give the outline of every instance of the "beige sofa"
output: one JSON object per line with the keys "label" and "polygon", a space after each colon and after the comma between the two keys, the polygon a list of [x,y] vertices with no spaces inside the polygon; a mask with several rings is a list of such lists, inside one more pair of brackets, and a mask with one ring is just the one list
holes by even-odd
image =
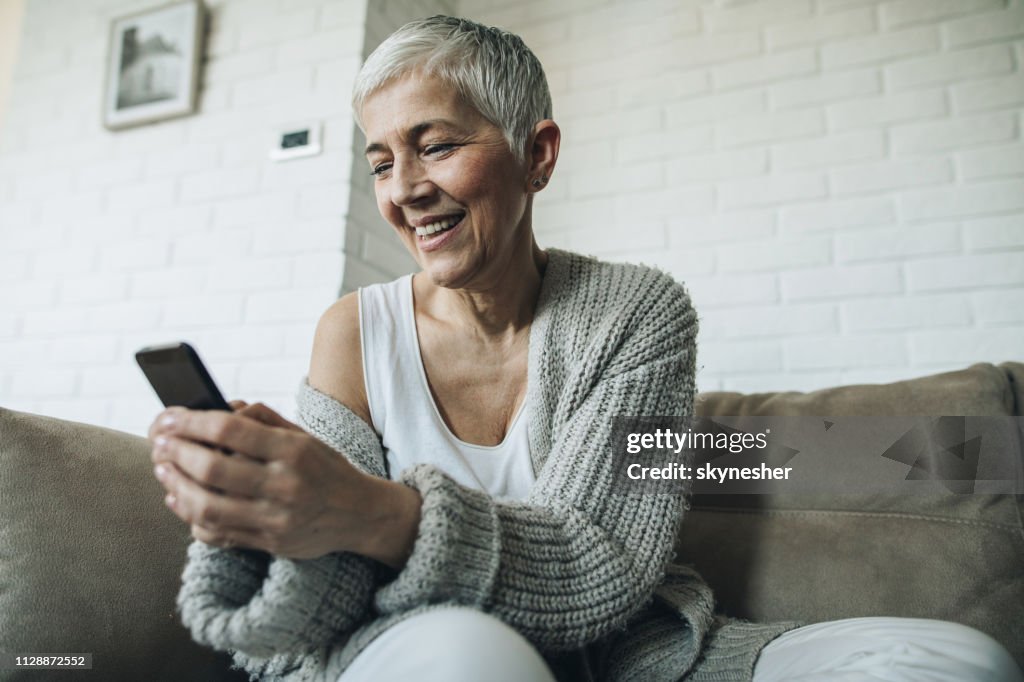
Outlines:
{"label": "beige sofa", "polygon": [[[161,491],[152,476],[146,440],[106,429],[0,408],[0,653],[93,653],[93,670],[78,673],[0,669],[0,680],[215,680],[244,678],[228,670],[227,659],[194,645],[176,618],[173,605],[188,539],[186,529],[163,507]],[[1021,496],[952,495],[898,498],[874,496],[731,496],[697,497],[678,541],[680,558],[695,565],[716,590],[720,610],[730,615],[756,619],[800,619],[810,622],[863,615],[934,617],[967,623],[996,637],[1024,664],[1024,532]],[[739,394],[703,393],[697,409],[702,415],[1020,415],[1024,399],[1024,363],[982,364],[963,370],[889,385],[843,387],[808,393]]]}

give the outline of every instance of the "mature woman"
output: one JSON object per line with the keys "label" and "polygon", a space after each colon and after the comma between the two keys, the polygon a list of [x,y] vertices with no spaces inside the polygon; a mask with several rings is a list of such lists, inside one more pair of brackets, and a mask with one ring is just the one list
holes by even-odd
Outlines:
{"label": "mature woman", "polygon": [[[696,317],[683,288],[663,273],[639,266],[613,265],[535,244],[531,204],[555,172],[560,139],[541,65],[518,37],[462,20],[438,16],[404,26],[370,55],[359,76],[353,100],[380,211],[422,268],[417,274],[345,296],[325,313],[318,326],[309,374],[299,393],[300,428],[264,406],[236,403],[234,414],[168,409],[151,429],[158,475],[168,492],[167,503],[195,535],[178,605],[196,640],[230,652],[255,676],[301,680],[549,680],[554,679],[749,680],[762,648],[793,625],[745,623],[712,618],[712,595],[696,573],[670,562],[685,503],[679,495],[613,493],[611,420],[616,415],[690,415],[693,405]],[[795,679],[784,645],[771,663],[770,652],[807,628],[784,636],[766,650],[756,679]],[[982,635],[963,629],[974,640],[995,651]]]}

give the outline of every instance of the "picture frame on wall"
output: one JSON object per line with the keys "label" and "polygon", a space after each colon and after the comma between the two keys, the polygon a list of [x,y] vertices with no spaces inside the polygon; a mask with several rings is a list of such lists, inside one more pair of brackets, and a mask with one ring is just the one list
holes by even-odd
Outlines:
{"label": "picture frame on wall", "polygon": [[103,121],[106,128],[116,130],[191,114],[196,111],[204,10],[201,0],[179,0],[149,10],[113,19],[111,26],[104,98]]}

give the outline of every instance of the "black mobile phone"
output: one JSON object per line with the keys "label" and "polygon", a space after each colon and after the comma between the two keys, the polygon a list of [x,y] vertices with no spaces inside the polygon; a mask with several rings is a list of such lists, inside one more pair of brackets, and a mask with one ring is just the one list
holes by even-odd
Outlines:
{"label": "black mobile phone", "polygon": [[231,411],[231,406],[226,401],[193,347],[184,341],[170,344],[147,347],[138,351],[135,356],[140,367],[165,406],[183,406],[191,409],[218,410]]}

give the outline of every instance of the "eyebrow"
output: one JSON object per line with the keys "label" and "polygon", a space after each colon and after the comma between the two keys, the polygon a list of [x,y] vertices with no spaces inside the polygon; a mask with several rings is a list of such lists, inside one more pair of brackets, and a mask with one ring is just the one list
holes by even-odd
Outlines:
{"label": "eyebrow", "polygon": [[[453,123],[445,119],[432,119],[416,124],[407,130],[406,137],[411,139],[415,139],[432,129],[439,128],[450,130],[456,130],[457,128]],[[384,143],[374,142],[367,145],[364,151],[364,156],[377,152],[386,152],[388,149]]]}

